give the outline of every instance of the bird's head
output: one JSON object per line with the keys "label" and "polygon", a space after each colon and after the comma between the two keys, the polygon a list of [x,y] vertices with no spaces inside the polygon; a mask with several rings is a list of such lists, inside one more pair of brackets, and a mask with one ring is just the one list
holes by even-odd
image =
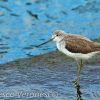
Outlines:
{"label": "bird's head", "polygon": [[64,34],[65,32],[61,30],[55,30],[52,35],[52,37],[53,41],[57,42],[61,41],[64,37]]}

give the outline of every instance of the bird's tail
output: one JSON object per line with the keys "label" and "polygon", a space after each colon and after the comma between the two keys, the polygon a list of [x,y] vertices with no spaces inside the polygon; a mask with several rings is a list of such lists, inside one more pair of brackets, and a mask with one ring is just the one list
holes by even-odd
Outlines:
{"label": "bird's tail", "polygon": [[100,53],[100,43],[96,43],[95,46],[95,51],[99,51]]}

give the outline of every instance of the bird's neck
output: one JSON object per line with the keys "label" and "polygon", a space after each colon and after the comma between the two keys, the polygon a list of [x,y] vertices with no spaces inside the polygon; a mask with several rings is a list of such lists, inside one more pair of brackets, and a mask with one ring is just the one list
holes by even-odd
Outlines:
{"label": "bird's neck", "polygon": [[65,38],[61,38],[56,41],[57,43],[61,43],[64,39]]}

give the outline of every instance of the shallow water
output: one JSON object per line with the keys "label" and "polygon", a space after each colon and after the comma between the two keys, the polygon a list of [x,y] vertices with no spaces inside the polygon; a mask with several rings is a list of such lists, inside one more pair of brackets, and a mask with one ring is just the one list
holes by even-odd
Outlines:
{"label": "shallow water", "polygon": [[52,31],[56,29],[62,29],[66,31],[67,32],[83,35],[93,39],[100,37],[99,31],[100,31],[100,6],[100,1],[98,0],[72,0],[74,1],[68,0],[20,0],[0,0],[0,64],[15,60],[16,59],[26,57],[33,55],[37,55],[45,53],[51,51],[55,50],[55,45],[52,43],[45,45],[38,49],[33,49],[34,45],[37,45],[47,40],[51,37]]}
{"label": "shallow water", "polygon": [[[74,64],[71,63],[69,67],[69,65],[63,66],[54,66],[56,67],[50,66],[50,67],[46,65],[44,66],[41,64],[37,64],[39,63],[32,65],[24,65],[26,66],[21,65],[14,67],[16,66],[2,67],[0,69],[0,99],[11,100],[19,100],[17,99],[24,100],[77,100],[99,100],[100,98],[100,70],[99,65],[95,65],[95,67],[94,69],[94,65],[86,65],[83,70],[81,74],[81,79],[80,88],[75,88],[74,84],[71,82],[75,79],[76,73],[76,69],[74,65]],[[77,99],[77,95],[79,95],[79,99]],[[36,93],[39,93],[39,95],[36,95]],[[8,96],[7,94],[8,92]],[[33,92],[33,96],[32,94]],[[52,67],[54,68],[51,68]],[[11,94],[13,95],[10,95]]]}

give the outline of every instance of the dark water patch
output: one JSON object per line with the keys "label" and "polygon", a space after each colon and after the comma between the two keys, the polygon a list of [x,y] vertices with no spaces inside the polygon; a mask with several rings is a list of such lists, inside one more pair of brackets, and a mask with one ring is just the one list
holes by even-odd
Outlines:
{"label": "dark water patch", "polygon": [[31,25],[35,26],[37,24],[34,23]]}
{"label": "dark water patch", "polygon": [[2,42],[2,39],[0,37],[0,42]]}
{"label": "dark water patch", "polygon": [[37,4],[43,2],[39,0],[35,0],[35,4],[36,2]]}
{"label": "dark water patch", "polygon": [[1,5],[0,4],[0,8],[2,8],[10,12],[11,12],[13,11],[9,8],[5,6]]}
{"label": "dark water patch", "polygon": [[33,47],[31,46],[27,47],[22,48],[24,49],[33,49]]}
{"label": "dark water patch", "polygon": [[27,3],[25,4],[29,6],[33,4],[31,2],[27,2]]}
{"label": "dark water patch", "polygon": [[27,13],[31,16],[36,19],[38,19],[38,14],[34,14],[32,11],[28,10],[27,9]]}
{"label": "dark water patch", "polygon": [[8,51],[0,51],[0,54],[4,54],[9,52]]}
{"label": "dark water patch", "polygon": [[27,47],[21,48],[24,50],[31,50],[36,48],[37,50],[36,46],[38,45],[30,45]]}
{"label": "dark water patch", "polygon": [[32,47],[35,47],[37,45],[32,45],[34,44],[28,46]]}
{"label": "dark water patch", "polygon": [[52,16],[48,14],[45,14],[46,17],[53,20],[57,19],[57,17]]}
{"label": "dark water patch", "polygon": [[51,21],[47,19],[46,21],[45,19],[45,23],[50,23]]}
{"label": "dark water patch", "polygon": [[100,2],[94,1],[92,2],[88,2],[84,5],[80,5],[74,8],[71,9],[74,11],[76,11],[80,13],[92,12],[96,13],[100,11],[100,5],[99,7],[100,3]]}
{"label": "dark water patch", "polygon": [[10,37],[6,36],[3,35],[2,38],[5,39],[10,39]]}
{"label": "dark water patch", "polygon": [[7,0],[0,0],[0,1],[7,2],[9,1]]}
{"label": "dark water patch", "polygon": [[30,53],[26,53],[27,56],[29,57],[34,56]]}
{"label": "dark water patch", "polygon": [[48,2],[48,0],[36,0],[33,2],[38,3],[36,4]]}
{"label": "dark water patch", "polygon": [[40,40],[44,41],[46,39],[41,38]]}
{"label": "dark water patch", "polygon": [[41,50],[49,50],[51,48],[44,48]]}
{"label": "dark water patch", "polygon": [[0,43],[0,46],[4,46],[8,44]]}
{"label": "dark water patch", "polygon": [[68,15],[68,13],[64,11],[61,11],[62,14],[67,15]]}
{"label": "dark water patch", "polygon": [[33,35],[34,35],[34,32],[32,32],[28,34]]}
{"label": "dark water patch", "polygon": [[4,49],[2,50],[7,49],[9,49],[9,47],[3,47],[5,46],[1,47],[0,45],[0,49]]}
{"label": "dark water patch", "polygon": [[61,21],[56,21],[56,23],[61,23]]}
{"label": "dark water patch", "polygon": [[19,17],[20,15],[13,13],[9,14],[12,16]]}

